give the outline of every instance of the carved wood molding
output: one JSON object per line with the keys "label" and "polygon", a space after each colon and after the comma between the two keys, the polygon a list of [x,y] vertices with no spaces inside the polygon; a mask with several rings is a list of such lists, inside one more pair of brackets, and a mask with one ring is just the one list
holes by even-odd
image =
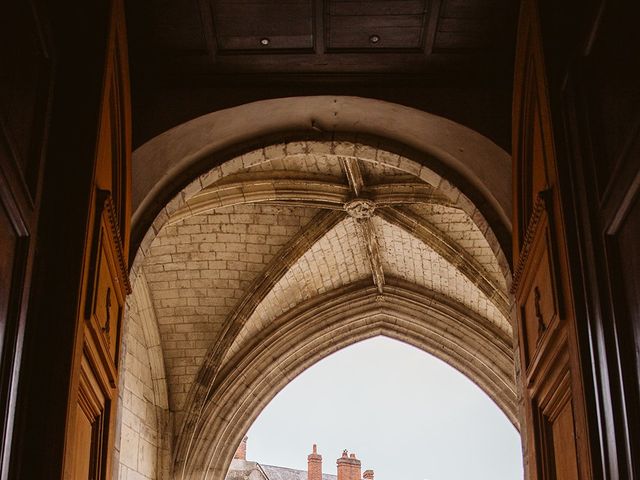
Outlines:
{"label": "carved wood molding", "polygon": [[512,285],[510,291],[511,294],[515,294],[519,285],[526,264],[530,253],[533,240],[544,211],[549,212],[549,206],[551,189],[539,191],[528,223],[518,262],[514,272]]}
{"label": "carved wood molding", "polygon": [[106,190],[97,189],[98,210],[99,216],[106,214],[105,216],[113,237],[115,246],[115,251],[118,263],[119,273],[127,294],[131,294],[132,288],[129,280],[127,264],[123,249],[123,242],[118,223],[112,196],[111,192]]}

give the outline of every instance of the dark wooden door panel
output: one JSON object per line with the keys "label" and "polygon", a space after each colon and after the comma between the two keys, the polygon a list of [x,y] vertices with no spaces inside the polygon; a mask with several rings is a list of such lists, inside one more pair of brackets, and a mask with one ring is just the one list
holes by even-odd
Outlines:
{"label": "dark wooden door panel", "polygon": [[[635,353],[635,364],[640,366],[640,194],[636,196],[616,234],[617,255],[619,259],[620,278],[623,289],[620,293],[624,294],[619,305],[618,310],[621,317],[626,319],[629,327],[630,342],[633,347],[629,349]],[[640,386],[640,369],[636,368],[635,373]]]}
{"label": "dark wooden door panel", "polygon": [[[555,144],[559,151],[560,183],[567,236],[567,248],[571,254],[570,274],[572,282],[571,296],[578,310],[574,328],[578,339],[584,386],[592,469],[597,478],[640,478],[640,338],[638,332],[640,321],[640,266],[640,218],[638,203],[640,183],[640,58],[632,46],[640,45],[640,30],[637,25],[640,4],[636,2],[557,2],[553,0],[538,0],[545,49],[548,87],[554,124]],[[589,464],[589,457],[580,462]]]}
{"label": "dark wooden door panel", "polygon": [[585,391],[580,359],[580,347],[576,332],[579,321],[571,292],[570,258],[559,178],[559,161],[555,141],[538,16],[538,0],[525,0],[522,5],[518,34],[519,38],[514,87],[514,178],[514,262],[516,266],[513,285],[517,307],[517,323],[522,375],[524,421],[522,431],[527,443],[526,478],[542,480],[574,480],[591,478],[590,451],[585,403]]}
{"label": "dark wooden door panel", "polygon": [[40,162],[45,139],[51,82],[49,53],[46,44],[45,30],[38,20],[35,8],[30,2],[11,1],[4,7],[0,16],[0,123],[14,163],[28,187],[29,194],[33,203],[37,192]]}
{"label": "dark wooden door panel", "polygon": [[111,463],[114,440],[115,400],[117,396],[119,347],[125,298],[130,289],[126,253],[128,246],[130,210],[130,164],[131,146],[130,139],[129,88],[125,26],[122,1],[112,0],[111,5],[99,120],[90,198],[92,207],[89,213],[84,255],[84,272],[80,293],[81,301],[76,320],[75,342],[76,346],[73,362],[71,394],[68,401],[69,418],[66,425],[65,477],[75,480],[103,480],[112,478]]}
{"label": "dark wooden door panel", "polygon": [[9,467],[13,450],[13,436],[20,369],[22,358],[28,299],[31,286],[33,257],[35,253],[35,239],[37,231],[42,171],[42,154],[46,139],[51,89],[51,59],[47,46],[48,40],[37,7],[30,2],[10,1],[0,6],[0,433],[0,478],[4,480],[10,476]]}
{"label": "dark wooden door panel", "polygon": [[554,463],[555,478],[565,480],[579,480],[579,474],[578,473],[575,425],[571,402],[567,401],[564,404],[551,425],[553,443]]}
{"label": "dark wooden door panel", "polygon": [[18,236],[4,206],[0,202],[0,252],[2,252],[0,259],[0,297],[0,349],[4,340],[4,333],[8,320],[9,312],[11,304],[11,290],[16,253],[18,242]]}

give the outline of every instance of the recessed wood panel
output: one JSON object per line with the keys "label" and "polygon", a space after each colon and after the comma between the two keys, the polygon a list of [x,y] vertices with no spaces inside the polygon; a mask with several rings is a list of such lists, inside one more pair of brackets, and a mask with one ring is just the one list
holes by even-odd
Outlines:
{"label": "recessed wood panel", "polygon": [[313,4],[311,0],[286,0],[279,2],[274,2],[270,0],[213,0],[212,5],[214,27],[219,51],[248,50],[266,51],[284,49],[311,49],[313,45]]}
{"label": "recessed wood panel", "polygon": [[36,183],[35,176],[40,161],[49,91],[49,61],[42,42],[42,33],[29,2],[9,2],[3,9],[3,13],[0,17],[0,126],[9,142],[16,165],[20,168],[29,188],[31,196],[35,196]]}
{"label": "recessed wood panel", "polygon": [[[615,279],[614,285],[623,285],[620,301],[616,303],[616,314],[620,318],[621,328],[628,333],[621,341],[622,345],[621,352],[627,360],[625,367],[633,373],[632,365],[640,366],[640,194],[636,193],[636,198],[630,205],[626,213],[625,219],[616,234],[615,241],[619,268],[619,274]],[[636,368],[637,384],[640,388],[640,373]],[[638,180],[640,184],[640,167],[637,174]],[[640,389],[634,394],[640,396]]]}
{"label": "recessed wood panel", "polygon": [[[580,77],[585,89],[583,97],[588,111],[588,118],[592,144],[588,147],[593,150],[596,157],[594,163],[597,173],[595,178],[601,195],[606,194],[608,184],[618,173],[633,137],[639,135],[640,115],[640,71],[637,52],[638,38],[636,16],[625,13],[623,3],[613,2],[601,17],[601,25],[590,52],[585,59],[585,66]],[[633,46],[630,50],[626,45]],[[620,16],[629,17],[625,19]]]}
{"label": "recessed wood panel", "polygon": [[532,359],[542,338],[557,316],[557,311],[555,299],[555,288],[553,279],[551,257],[548,244],[548,229],[546,229],[539,245],[534,246],[532,253],[534,263],[528,276],[531,279],[526,279],[526,295],[523,300],[521,309],[524,330],[523,334],[526,344],[527,366]]}
{"label": "recessed wood panel", "polygon": [[18,236],[5,208],[0,201],[0,251],[2,254],[0,257],[0,284],[2,287],[0,290],[0,354],[4,349],[4,336],[9,317],[12,300],[12,291],[14,276],[14,267],[17,253],[18,240]]}
{"label": "recessed wood panel", "polygon": [[425,21],[428,15],[426,2],[366,1],[349,1],[329,0],[328,5],[328,13],[326,21],[327,48],[340,50],[347,49],[417,49],[421,48]]}
{"label": "recessed wood panel", "polygon": [[[5,350],[11,350],[15,341],[12,337],[20,312],[20,302],[22,298],[20,291],[20,285],[15,283],[22,281],[19,273],[24,262],[24,252],[20,247],[20,238],[6,208],[0,199],[0,315],[0,354],[4,359]],[[0,398],[0,404],[6,400],[3,394]]]}
{"label": "recessed wood panel", "polygon": [[82,408],[78,407],[76,419],[76,452],[74,470],[74,478],[81,479],[86,479],[90,478],[91,462],[92,430],[92,420]]}
{"label": "recessed wood panel", "polygon": [[107,465],[110,454],[106,449],[109,444],[108,412],[110,407],[107,390],[99,378],[100,374],[96,370],[96,359],[84,354],[81,363],[80,381],[75,414],[74,437],[74,448],[72,476],[73,480],[98,479],[105,479],[108,471]]}
{"label": "recessed wood panel", "polygon": [[575,427],[574,426],[573,409],[570,401],[567,401],[557,415],[550,426],[553,442],[553,452],[555,471],[555,478],[565,480],[576,480],[579,478],[578,474]]}
{"label": "recessed wood panel", "polygon": [[477,1],[443,0],[434,45],[434,51],[468,50],[497,49],[501,47],[498,39],[504,37],[506,42],[510,41],[511,36],[505,35],[510,29],[500,30],[495,29],[496,23],[502,23],[505,16],[509,16],[513,6],[496,1]]}
{"label": "recessed wood panel", "polygon": [[104,340],[108,348],[111,359],[115,366],[116,343],[117,335],[120,322],[121,300],[115,283],[113,274],[110,259],[104,243],[102,243],[99,254],[98,267],[98,277],[96,291],[96,297],[94,303],[94,315],[100,335]]}
{"label": "recessed wood panel", "polygon": [[[117,230],[115,210],[110,194],[103,190],[98,190],[98,196],[96,212],[96,238],[92,253],[91,266],[91,283],[88,293],[86,315],[89,320],[89,333],[93,338],[107,376],[111,385],[115,387],[116,374],[118,366],[118,349],[122,317],[126,295],[129,288],[121,243]],[[110,165],[105,161],[106,166]]]}

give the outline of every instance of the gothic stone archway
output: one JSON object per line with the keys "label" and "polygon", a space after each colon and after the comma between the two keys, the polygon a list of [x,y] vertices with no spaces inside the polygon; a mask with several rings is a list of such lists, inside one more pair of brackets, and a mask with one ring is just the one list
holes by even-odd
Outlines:
{"label": "gothic stone archway", "polygon": [[[458,189],[473,184],[441,177],[435,157],[414,158],[365,143],[342,138],[329,141],[301,141],[272,145],[242,154],[200,175],[161,209],[139,248],[132,270],[133,281],[147,281],[158,327],[166,369],[169,409],[174,419],[173,471],[176,478],[221,478],[233,453],[233,446],[269,399],[292,377],[327,354],[360,339],[381,334],[400,339],[440,357],[472,378],[498,405],[517,427],[518,421],[509,297],[510,269],[493,227],[470,197],[478,198],[478,192]],[[341,315],[346,301],[360,306],[351,316]],[[276,375],[265,384],[260,374],[267,370]]]}

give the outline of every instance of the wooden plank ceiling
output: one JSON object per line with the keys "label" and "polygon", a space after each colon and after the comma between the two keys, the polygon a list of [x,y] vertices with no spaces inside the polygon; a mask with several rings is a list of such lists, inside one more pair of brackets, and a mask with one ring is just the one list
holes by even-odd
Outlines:
{"label": "wooden plank ceiling", "polygon": [[200,74],[256,72],[275,73],[352,73],[392,72],[434,73],[471,71],[484,64],[499,68],[512,61],[516,2],[508,0],[139,0],[128,4],[129,26],[132,54],[137,63],[161,64],[166,68]]}

